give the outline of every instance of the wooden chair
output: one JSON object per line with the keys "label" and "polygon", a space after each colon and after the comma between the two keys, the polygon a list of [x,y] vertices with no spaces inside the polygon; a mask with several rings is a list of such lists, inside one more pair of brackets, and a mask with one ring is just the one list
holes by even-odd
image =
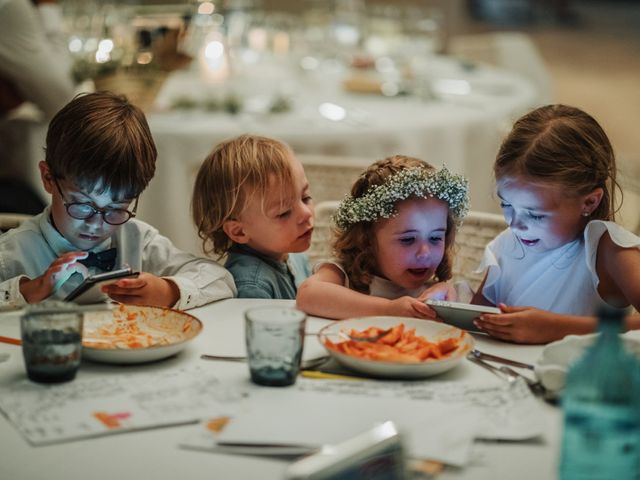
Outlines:
{"label": "wooden chair", "polygon": [[484,272],[476,272],[482,258],[486,245],[502,231],[507,227],[505,220],[501,215],[491,213],[471,211],[465,219],[463,224],[459,229],[456,236],[456,245],[453,269],[453,281],[466,280],[475,292],[484,276]]}

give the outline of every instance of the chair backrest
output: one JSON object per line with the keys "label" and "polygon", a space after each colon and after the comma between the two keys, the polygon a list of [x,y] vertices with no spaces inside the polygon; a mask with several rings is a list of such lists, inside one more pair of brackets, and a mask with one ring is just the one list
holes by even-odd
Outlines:
{"label": "chair backrest", "polygon": [[24,221],[31,217],[30,215],[13,213],[0,213],[0,233],[6,232],[6,231],[17,227]]}
{"label": "chair backrest", "polygon": [[463,225],[459,229],[456,236],[456,245],[453,269],[453,277],[454,281],[466,280],[475,292],[484,277],[484,272],[476,272],[482,258],[485,247],[488,243],[507,227],[505,220],[501,215],[491,213],[471,211],[465,218]]}
{"label": "chair backrest", "polygon": [[332,256],[331,247],[333,238],[331,228],[332,224],[331,219],[339,204],[339,201],[324,201],[316,204],[315,209],[315,225],[310,248],[307,252],[312,267],[318,260],[330,258]]}
{"label": "chair backrest", "polygon": [[356,157],[321,155],[300,154],[296,156],[303,164],[310,187],[312,195],[316,204],[326,201],[342,199],[345,195],[349,193],[354,182],[362,172],[372,163],[372,159],[367,159]]}
{"label": "chair backrest", "polygon": [[626,228],[640,236],[640,217],[637,206],[640,204],[640,161],[637,159],[633,160],[626,158],[618,158],[616,161],[618,165],[618,172],[617,179],[623,193],[621,210],[616,214],[616,221]]}

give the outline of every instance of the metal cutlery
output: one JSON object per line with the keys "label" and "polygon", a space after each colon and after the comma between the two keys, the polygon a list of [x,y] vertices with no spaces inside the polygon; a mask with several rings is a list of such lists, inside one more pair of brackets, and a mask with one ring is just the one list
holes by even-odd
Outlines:
{"label": "metal cutlery", "polygon": [[351,335],[341,331],[339,335],[347,338],[354,341],[359,342],[369,342],[373,343],[382,338],[391,332],[392,328],[387,328],[389,329],[384,330],[378,334],[370,336]]}
{"label": "metal cutlery", "polygon": [[482,367],[489,371],[495,375],[499,378],[507,381],[511,383],[516,380],[515,376],[507,372],[500,370],[500,368],[486,362],[479,358],[475,356],[471,352],[467,355],[467,359],[473,363]]}
{"label": "metal cutlery", "polygon": [[503,366],[497,367],[489,363],[478,356],[474,355],[473,351],[467,354],[467,359],[476,364],[488,370],[500,378],[509,382],[512,383],[519,378],[523,379],[532,393],[547,398],[547,392],[543,385],[538,381],[521,374],[518,372],[507,366]]}
{"label": "metal cutlery", "polygon": [[477,349],[473,349],[469,354],[473,356],[482,360],[492,361],[515,367],[521,368],[525,368],[531,370],[535,370],[533,365],[490,354],[478,351]]}
{"label": "metal cutlery", "polygon": [[520,374],[514,370],[506,366],[502,366],[498,368],[501,371],[516,378],[518,377],[523,378],[529,388],[531,392],[537,395],[546,395],[546,390],[540,381],[532,379],[526,376]]}
{"label": "metal cutlery", "polygon": [[[375,342],[385,336],[391,332],[392,328],[389,328],[384,330],[378,334],[370,336],[354,335],[349,334],[343,331],[328,333],[324,333],[324,335],[330,336],[332,335],[341,337],[347,340],[352,340],[358,342]],[[305,333],[305,336],[319,336],[319,332],[317,333]]]}
{"label": "metal cutlery", "polygon": [[[244,356],[229,356],[215,355],[203,354],[199,357],[204,360],[224,361],[239,362],[246,362],[248,357]],[[319,366],[324,363],[329,359],[328,355],[304,360],[301,361],[301,369],[303,370],[312,369]]]}

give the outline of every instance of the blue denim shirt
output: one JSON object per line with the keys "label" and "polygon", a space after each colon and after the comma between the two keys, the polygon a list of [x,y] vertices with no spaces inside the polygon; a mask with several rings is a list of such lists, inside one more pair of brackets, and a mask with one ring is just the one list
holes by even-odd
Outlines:
{"label": "blue denim shirt", "polygon": [[279,262],[256,251],[247,246],[235,244],[230,250],[225,266],[231,273],[234,278],[238,293],[238,298],[296,299],[297,287],[311,274],[307,255],[298,253],[289,253],[286,262]]}

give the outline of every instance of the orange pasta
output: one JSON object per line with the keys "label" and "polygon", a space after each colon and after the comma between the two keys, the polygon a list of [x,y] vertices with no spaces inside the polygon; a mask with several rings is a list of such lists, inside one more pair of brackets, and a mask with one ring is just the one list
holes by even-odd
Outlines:
{"label": "orange pasta", "polygon": [[[120,305],[118,308],[113,310],[113,323],[102,326],[92,333],[93,337],[101,339],[97,342],[89,340],[83,342],[83,345],[95,348],[114,348],[137,349],[169,344],[170,340],[164,333],[155,329],[141,328],[147,315],[142,311],[128,311],[125,305]],[[188,322],[180,328],[184,332],[190,328],[190,322]]]}
{"label": "orange pasta", "polygon": [[[347,340],[335,343],[328,339],[324,341],[326,347],[335,351],[353,356],[371,360],[407,363],[423,362],[432,359],[441,359],[447,357],[458,348],[464,335],[463,330],[458,338],[448,338],[435,342],[430,342],[424,337],[415,334],[415,328],[405,331],[404,323],[393,327],[389,333],[374,342],[368,341]],[[386,329],[375,327],[370,327],[362,331],[352,330],[348,333],[352,337],[373,337],[382,333]]]}

